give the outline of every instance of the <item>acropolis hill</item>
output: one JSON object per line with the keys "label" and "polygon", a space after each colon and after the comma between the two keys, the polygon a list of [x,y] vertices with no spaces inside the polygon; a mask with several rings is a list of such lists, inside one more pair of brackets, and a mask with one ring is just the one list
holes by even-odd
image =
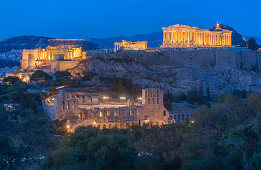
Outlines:
{"label": "acropolis hill", "polygon": [[[203,69],[207,71],[214,68],[224,67],[238,70],[251,71],[257,71],[261,70],[261,56],[260,52],[251,51],[245,48],[237,48],[243,46],[245,42],[244,38],[231,27],[218,23],[210,29],[201,29],[193,26],[179,25],[179,24],[167,27],[163,27],[163,36],[161,42],[161,48],[148,48],[149,41],[124,41],[111,43],[115,46],[115,53],[107,54],[103,52],[93,55],[87,56],[85,51],[79,46],[72,45],[69,43],[83,40],[74,40],[58,39],[48,40],[56,43],[45,48],[39,48],[23,51],[23,58],[21,62],[21,68],[25,71],[32,71],[39,69],[52,73],[58,71],[69,70],[74,77],[84,74],[84,71],[97,73],[98,77],[111,76],[124,77],[126,73],[133,81],[138,83],[143,87],[156,87],[161,86],[163,82],[158,84],[154,82],[144,81],[144,78],[137,75],[130,74],[128,72],[121,71],[122,67],[126,62],[126,67],[134,67],[139,64],[147,65],[157,69],[149,75],[144,76],[152,80],[158,72],[164,72],[168,69],[184,69],[194,70]],[[240,88],[235,86],[225,90],[231,92],[231,89],[244,89],[248,90],[252,88],[252,91],[259,91],[259,85],[256,80],[253,81],[245,81],[241,82]],[[149,70],[141,67],[134,71],[141,75]],[[106,72],[103,72],[108,64],[101,63],[100,60],[111,61],[109,68]],[[161,88],[165,93],[167,88],[172,92],[177,91],[171,84],[170,87],[166,87]],[[27,73],[21,73],[16,76],[28,79]],[[213,93],[218,93],[220,87],[213,85]],[[247,87],[242,87],[249,82],[255,83]],[[187,85],[188,89],[192,88],[193,83]],[[127,61],[123,63],[113,61]],[[180,90],[185,93],[188,90]],[[86,55],[88,59],[86,60]]]}

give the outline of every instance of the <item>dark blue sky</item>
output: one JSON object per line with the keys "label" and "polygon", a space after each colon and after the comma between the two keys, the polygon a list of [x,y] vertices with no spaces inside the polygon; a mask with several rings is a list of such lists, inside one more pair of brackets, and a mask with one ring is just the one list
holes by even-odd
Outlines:
{"label": "dark blue sky", "polygon": [[27,35],[38,35],[59,38],[86,38],[95,37],[99,38],[117,36],[123,35],[128,36],[139,34],[143,34],[161,31],[161,27],[177,24],[184,24],[194,26],[201,28],[209,28],[218,21],[233,27],[243,35],[257,36],[261,37],[261,0],[160,0],[70,0],[0,0],[0,40],[14,36]]}

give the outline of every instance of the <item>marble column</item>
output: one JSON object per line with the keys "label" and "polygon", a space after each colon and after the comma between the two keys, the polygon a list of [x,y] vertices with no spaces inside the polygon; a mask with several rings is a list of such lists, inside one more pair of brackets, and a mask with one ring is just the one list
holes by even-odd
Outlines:
{"label": "marble column", "polygon": [[181,30],[181,41],[179,42],[183,43],[183,32]]}
{"label": "marble column", "polygon": [[175,39],[174,40],[176,45],[178,40],[177,37],[178,39],[177,35],[178,37],[177,32],[175,32]]}

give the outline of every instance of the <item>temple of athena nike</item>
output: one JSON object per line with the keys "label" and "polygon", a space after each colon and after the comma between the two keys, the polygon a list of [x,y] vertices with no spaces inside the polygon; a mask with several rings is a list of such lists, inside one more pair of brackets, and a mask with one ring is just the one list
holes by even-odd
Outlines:
{"label": "temple of athena nike", "polygon": [[207,29],[200,29],[196,27],[193,27],[185,25],[179,25],[179,24],[167,27],[163,27],[163,43],[162,48],[166,48],[187,47],[227,47],[231,46],[231,41],[232,31],[222,29],[219,23],[217,23],[216,28],[213,32]]}

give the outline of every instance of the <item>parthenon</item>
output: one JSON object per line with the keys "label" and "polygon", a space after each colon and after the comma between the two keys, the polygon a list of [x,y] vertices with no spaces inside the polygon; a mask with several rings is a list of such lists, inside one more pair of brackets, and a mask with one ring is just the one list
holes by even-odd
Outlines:
{"label": "parthenon", "polygon": [[185,25],[179,25],[179,24],[167,27],[163,27],[163,45],[160,47],[165,48],[186,47],[222,47],[231,46],[231,39],[232,31],[222,29],[221,30],[219,22],[218,24],[217,22],[216,29],[217,30],[211,31],[207,29],[200,29],[196,27],[193,27]]}

